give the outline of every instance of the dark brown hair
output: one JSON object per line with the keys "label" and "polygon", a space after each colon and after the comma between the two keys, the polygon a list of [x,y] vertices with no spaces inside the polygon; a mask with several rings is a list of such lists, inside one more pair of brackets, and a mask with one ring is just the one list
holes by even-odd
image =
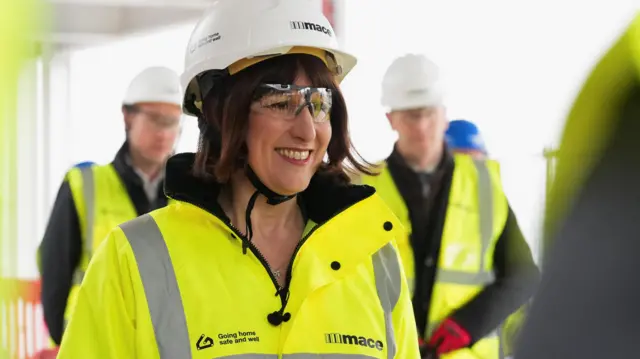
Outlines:
{"label": "dark brown hair", "polygon": [[250,107],[255,89],[261,84],[267,83],[284,84],[292,84],[300,72],[304,72],[311,82],[312,86],[332,89],[332,106],[330,114],[330,120],[332,128],[332,136],[327,149],[328,162],[321,165],[319,171],[331,173],[348,182],[347,174],[357,172],[373,175],[374,166],[364,160],[353,147],[348,130],[348,116],[345,101],[331,73],[323,62],[314,56],[301,54],[274,57],[256,64],[233,75],[217,80],[212,90],[205,97],[203,103],[204,116],[199,118],[200,140],[193,170],[195,176],[225,184],[235,172],[247,166],[247,149],[245,141],[248,129]]}

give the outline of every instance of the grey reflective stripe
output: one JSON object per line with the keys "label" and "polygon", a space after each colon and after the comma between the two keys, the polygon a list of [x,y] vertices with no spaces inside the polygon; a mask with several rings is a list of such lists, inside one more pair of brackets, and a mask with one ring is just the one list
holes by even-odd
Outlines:
{"label": "grey reflective stripe", "polygon": [[464,272],[460,271],[446,270],[438,270],[438,282],[444,282],[457,284],[470,285],[483,285],[491,283],[495,280],[495,275],[492,271],[490,272],[485,271],[477,273]]}
{"label": "grey reflective stripe", "polygon": [[161,232],[151,215],[145,214],[133,220],[120,225],[133,251],[144,290],[153,326],[156,340],[161,359],[191,358],[191,349],[186,320],[178,285],[167,247]]}
{"label": "grey reflective stripe", "polygon": [[[358,354],[287,354],[282,356],[282,359],[376,359],[376,357],[366,355]],[[236,357],[231,357],[234,359]]]}
{"label": "grey reflective stripe", "polygon": [[215,358],[219,359],[278,359],[278,355],[272,354],[237,354],[233,355],[217,357]]}
{"label": "grey reflective stripe", "polygon": [[84,251],[90,256],[93,250],[93,230],[95,215],[95,187],[92,167],[84,167],[80,169],[82,180],[82,189],[85,207],[85,230],[83,235],[84,239]]}
{"label": "grey reflective stripe", "polygon": [[493,200],[493,195],[491,177],[488,169],[484,160],[474,160],[478,176],[478,195],[480,226],[480,231],[482,243],[482,252],[480,269],[484,272],[486,255],[488,249],[492,242],[493,226],[493,215],[494,211]]}
{"label": "grey reflective stripe", "polygon": [[[83,167],[78,170],[80,170],[82,181],[82,190],[85,209],[85,226],[82,238],[83,251],[88,258],[91,258],[93,250],[93,238],[95,214],[95,185],[92,167]],[[73,280],[74,284],[79,285],[81,284],[85,273],[82,269],[78,268],[74,273]]]}
{"label": "grey reflective stripe", "polygon": [[402,279],[400,265],[397,254],[392,244],[388,243],[374,254],[372,259],[375,278],[376,287],[379,299],[384,312],[386,335],[387,357],[389,359],[394,358],[397,351],[397,346],[395,340],[395,336],[392,318],[393,311],[400,297]]}
{"label": "grey reflective stripe", "polygon": [[486,255],[492,243],[493,231],[493,216],[494,212],[493,199],[493,189],[491,177],[485,161],[476,159],[474,162],[477,172],[478,178],[479,230],[481,241],[480,266],[479,272],[470,272],[438,269],[437,276],[437,282],[467,285],[486,285],[492,283],[495,279],[495,275],[492,270],[485,270]]}

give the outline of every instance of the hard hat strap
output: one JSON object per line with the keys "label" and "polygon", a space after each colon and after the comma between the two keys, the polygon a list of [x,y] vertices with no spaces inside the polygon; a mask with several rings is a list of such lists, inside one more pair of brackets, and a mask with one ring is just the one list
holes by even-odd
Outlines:
{"label": "hard hat strap", "polygon": [[276,205],[287,201],[295,197],[297,195],[282,195],[275,192],[270,189],[265,185],[262,182],[248,164],[247,166],[246,175],[252,184],[258,192],[267,198],[267,203],[271,205]]}
{"label": "hard hat strap", "polygon": [[[260,180],[250,166],[247,166],[247,175],[256,190],[249,200],[245,213],[246,229],[246,236],[249,242],[251,241],[253,236],[253,232],[251,220],[251,213],[255,205],[258,195],[261,194],[267,198],[267,203],[271,205],[276,205],[287,201],[297,196],[295,195],[286,196],[278,194],[267,187]],[[243,244],[243,253],[245,253],[249,244]]]}

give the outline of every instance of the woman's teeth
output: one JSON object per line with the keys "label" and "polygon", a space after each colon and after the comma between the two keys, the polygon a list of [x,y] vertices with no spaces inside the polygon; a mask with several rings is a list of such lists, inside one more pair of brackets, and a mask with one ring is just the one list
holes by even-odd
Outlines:
{"label": "woman's teeth", "polygon": [[280,154],[288,158],[289,158],[297,160],[306,160],[309,156],[311,151],[307,150],[299,151],[300,150],[280,149],[275,150]]}

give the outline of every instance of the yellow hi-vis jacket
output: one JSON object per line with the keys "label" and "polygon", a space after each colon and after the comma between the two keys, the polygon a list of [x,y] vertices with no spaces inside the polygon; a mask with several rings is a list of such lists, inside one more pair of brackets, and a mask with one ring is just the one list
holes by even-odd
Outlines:
{"label": "yellow hi-vis jacket", "polygon": [[70,186],[79,221],[82,238],[82,245],[83,251],[79,266],[74,274],[73,285],[69,294],[65,311],[65,321],[68,321],[76,301],[79,286],[82,281],[94,250],[115,226],[137,217],[137,212],[121,179],[112,165],[95,165],[73,169],[68,172],[66,178]]}
{"label": "yellow hi-vis jacket", "polygon": [[[431,298],[428,327],[424,337],[428,339],[432,331],[436,329],[439,323],[478,294],[483,288],[494,281],[493,258],[495,245],[504,229],[508,215],[508,204],[502,188],[498,163],[491,160],[475,160],[467,154],[454,154],[455,164],[437,268],[436,279]],[[361,182],[373,186],[402,222],[405,228],[411,233],[411,224],[408,209],[387,168],[385,166],[379,176],[363,176]],[[442,359],[496,359],[502,356],[498,331],[478,341],[472,348],[458,350],[443,356]],[[410,287],[413,289],[415,268],[413,252],[409,235],[397,239],[399,250]]]}
{"label": "yellow hi-vis jacket", "polygon": [[416,331],[409,291],[398,255],[394,238],[405,236],[402,226],[380,198],[374,194],[347,208],[310,230],[297,249],[291,269],[291,280],[284,313],[289,319],[273,326],[267,319],[268,314],[281,309],[283,303],[266,268],[253,249],[243,254],[243,239],[220,218],[192,204],[180,201],[121,225],[111,233],[94,255],[80,290],[75,310],[63,339],[59,359],[106,358],[184,359],[188,358],[297,359],[419,359]]}

